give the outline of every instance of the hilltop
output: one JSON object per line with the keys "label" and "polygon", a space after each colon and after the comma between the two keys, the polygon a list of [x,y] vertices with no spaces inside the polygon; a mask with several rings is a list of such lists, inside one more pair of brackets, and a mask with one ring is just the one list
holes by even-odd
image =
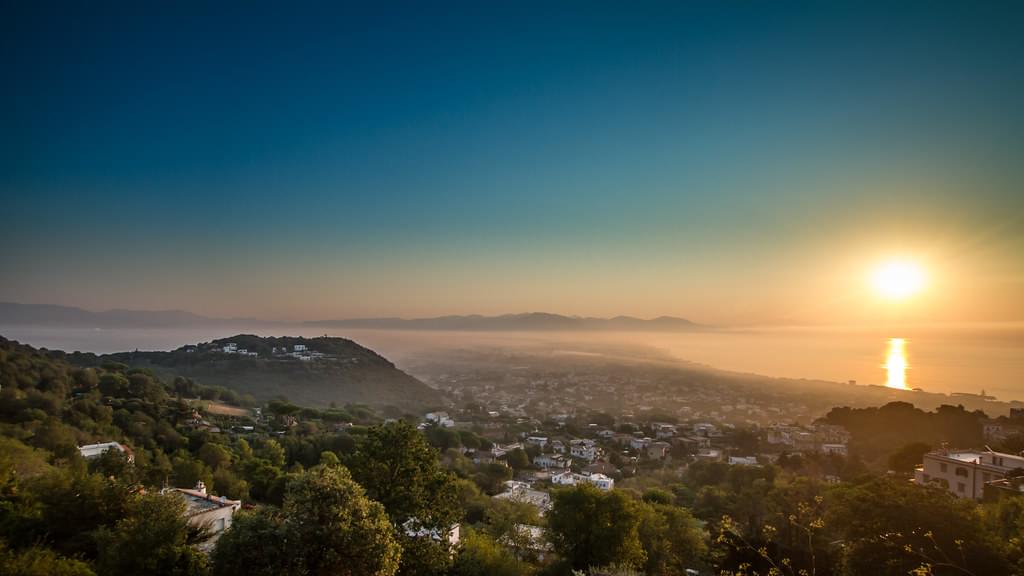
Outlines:
{"label": "hilltop", "polygon": [[123,352],[99,356],[79,353],[68,355],[73,362],[85,365],[119,362],[134,367],[147,368],[162,376],[183,376],[205,386],[221,386],[243,394],[250,394],[259,402],[282,396],[300,404],[321,407],[331,404],[359,403],[374,406],[396,406],[404,408],[419,408],[439,404],[442,394],[397,368],[391,361],[349,339],[333,337],[263,337],[241,334],[235,336],[182,347],[169,352]]}

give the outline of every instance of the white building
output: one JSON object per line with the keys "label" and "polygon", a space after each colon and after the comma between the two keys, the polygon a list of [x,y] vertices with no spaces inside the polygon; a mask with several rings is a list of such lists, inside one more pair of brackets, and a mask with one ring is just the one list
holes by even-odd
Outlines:
{"label": "white building", "polygon": [[527,443],[539,446],[542,448],[546,446],[548,439],[547,437],[539,436],[529,436],[525,439]]}
{"label": "white building", "polygon": [[727,461],[729,465],[759,466],[756,457],[750,456],[743,457],[739,456],[730,456]]}
{"label": "white building", "polygon": [[614,487],[614,479],[611,478],[603,474],[597,473],[585,477],[587,481],[602,490],[612,490]]}
{"label": "white building", "polygon": [[133,462],[134,460],[131,449],[117,442],[107,442],[95,444],[85,445],[78,448],[82,457],[87,460],[98,458],[104,453],[110,450],[115,450],[120,452],[126,454],[129,462]]}
{"label": "white building", "polygon": [[914,480],[918,485],[935,484],[940,485],[959,497],[980,499],[983,495],[985,483],[1005,477],[1006,473],[1015,468],[1024,468],[1024,456],[990,451],[966,450],[957,451],[939,450],[924,455],[922,465],[915,470]]}
{"label": "white building", "polygon": [[299,344],[297,344],[293,346],[293,352],[304,352],[308,351],[308,347],[305,345]]}
{"label": "white building", "polygon": [[598,455],[598,450],[593,441],[585,439],[579,439],[570,441],[570,452],[571,456],[585,460],[589,463],[594,461]]}
{"label": "white building", "polygon": [[570,460],[559,454],[550,455],[548,454],[540,454],[533,459],[533,464],[542,469],[565,468],[569,468],[571,464]]}
{"label": "white building", "polygon": [[587,482],[602,490],[612,490],[614,487],[614,480],[606,475],[600,473],[596,473],[587,475],[574,473],[569,471],[567,471],[554,475],[550,478],[553,484],[563,486],[573,486],[583,482]]}
{"label": "white building", "polygon": [[529,504],[534,506],[538,509],[538,513],[542,516],[551,509],[551,499],[549,493],[538,490],[532,489],[529,483],[513,481],[505,481],[506,490],[494,496],[494,498]]}
{"label": "white building", "polygon": [[212,534],[212,538],[203,544],[203,548],[211,547],[222,532],[231,526],[233,515],[242,505],[241,500],[232,500],[222,497],[208,495],[204,484],[201,480],[194,489],[173,488],[169,491],[178,494],[186,501],[185,517],[189,523],[197,527],[204,527]]}

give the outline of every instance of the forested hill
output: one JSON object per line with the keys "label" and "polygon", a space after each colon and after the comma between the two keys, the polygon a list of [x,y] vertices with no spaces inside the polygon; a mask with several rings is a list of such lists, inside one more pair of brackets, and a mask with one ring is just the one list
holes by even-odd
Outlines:
{"label": "forested hill", "polygon": [[340,404],[355,403],[376,406],[392,406],[417,410],[439,405],[442,394],[397,368],[392,362],[373,351],[347,339],[334,337],[303,338],[299,337],[262,337],[251,335],[236,336],[183,347],[170,352],[124,352],[100,356],[76,353],[67,358],[80,366],[97,365],[112,361],[149,369],[164,377],[183,376],[205,386],[219,386],[252,396],[259,402],[281,396],[302,405],[323,407],[333,403]]}

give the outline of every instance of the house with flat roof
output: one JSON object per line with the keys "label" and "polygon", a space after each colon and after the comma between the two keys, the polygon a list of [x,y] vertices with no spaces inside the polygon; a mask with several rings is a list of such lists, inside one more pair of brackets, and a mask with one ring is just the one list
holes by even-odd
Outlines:
{"label": "house with flat roof", "polygon": [[98,458],[104,453],[110,450],[118,451],[126,455],[129,462],[133,462],[134,458],[132,450],[126,446],[116,442],[101,443],[85,445],[78,448],[82,457],[87,460]]}
{"label": "house with flat roof", "polygon": [[941,486],[957,496],[965,498],[981,499],[984,495],[985,484],[1006,477],[1009,471],[1019,468],[1024,469],[1024,456],[999,452],[978,450],[952,450],[942,449],[925,454],[921,465],[915,471],[914,482],[921,485],[933,484]]}

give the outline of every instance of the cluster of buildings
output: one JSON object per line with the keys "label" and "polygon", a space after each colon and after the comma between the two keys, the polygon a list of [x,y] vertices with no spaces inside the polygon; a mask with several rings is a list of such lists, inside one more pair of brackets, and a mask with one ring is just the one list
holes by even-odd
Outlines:
{"label": "cluster of buildings", "polygon": [[302,361],[312,361],[327,358],[328,355],[310,349],[307,345],[301,344],[296,344],[289,350],[288,346],[272,347],[272,355],[276,357],[287,357],[296,359]]}
{"label": "cluster of buildings", "polygon": [[843,427],[829,424],[818,423],[810,426],[784,425],[777,424],[768,426],[764,429],[765,444],[774,449],[797,453],[820,453],[847,456],[850,434]]}
{"label": "cluster of buildings", "polygon": [[226,344],[222,346],[221,351],[226,354],[235,354],[241,356],[258,357],[258,353],[249,351],[244,348],[238,348],[237,343],[232,342]]}

